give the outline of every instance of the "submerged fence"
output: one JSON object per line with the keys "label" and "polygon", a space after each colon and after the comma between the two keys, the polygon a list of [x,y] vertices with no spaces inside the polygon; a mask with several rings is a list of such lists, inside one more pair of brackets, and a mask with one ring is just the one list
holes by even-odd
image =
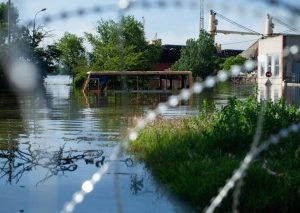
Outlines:
{"label": "submerged fence", "polygon": [[[170,96],[167,102],[158,104],[156,108],[148,112],[142,117],[138,121],[136,126],[132,127],[127,136],[122,143],[116,146],[110,157],[110,161],[100,164],[102,165],[88,180],[84,181],[78,189],[62,209],[62,212],[73,212],[80,203],[83,202],[86,195],[92,193],[96,184],[101,184],[101,179],[113,162],[120,159],[127,147],[129,141],[136,140],[141,130],[147,127],[148,124],[156,120],[161,113],[165,112],[168,108],[177,106],[183,100],[189,100],[193,94],[200,94],[204,90],[208,88],[213,88],[216,84],[226,81],[232,77],[237,77],[242,71],[250,72],[256,70],[257,65],[256,61],[249,60],[243,65],[233,65],[228,73],[221,70],[214,76],[209,76],[201,82],[195,82],[191,88],[182,90],[179,94]],[[264,111],[263,106],[257,124],[257,129],[254,137],[252,146],[238,169],[233,174],[212,200],[212,202],[207,204],[206,212],[214,212],[216,208],[220,205],[230,190],[234,189],[234,212],[238,211],[239,196],[241,188],[241,183],[243,179],[247,174],[247,170],[255,158],[272,145],[278,144],[281,139],[285,138],[291,133],[298,132],[300,128],[300,124],[291,124],[289,128],[280,130],[277,135],[272,135],[269,139],[261,143],[260,140]],[[65,11],[52,15],[46,16],[40,19],[44,25],[54,22],[61,22],[74,17],[84,17],[93,13],[101,15],[107,12],[116,12],[119,18],[132,9],[149,10],[154,8],[164,10],[164,9],[175,8],[180,14],[180,10],[184,8],[189,8],[194,11],[197,11],[199,1],[195,0],[182,1],[178,0],[169,1],[165,0],[150,1],[146,0],[135,1],[125,0],[120,0],[115,4],[105,6],[99,5],[87,8],[83,7],[75,11]],[[31,92],[36,91],[38,79],[39,79],[37,67],[28,60],[20,60],[20,55],[22,55],[22,45],[18,44],[7,53],[7,55],[1,56],[1,62],[6,74],[15,87],[16,91],[19,92],[19,98],[22,99],[22,91],[26,90]],[[300,14],[300,6],[292,1],[274,0],[262,0],[255,2],[259,2],[275,9],[281,9],[290,13],[292,17],[290,24],[299,26]],[[242,3],[228,6],[225,1],[214,1],[205,2],[207,7],[212,8],[216,6],[230,10],[237,15],[242,13],[255,19],[265,17],[261,10],[254,6],[251,11],[243,7]],[[299,59],[299,46],[292,46],[285,49],[285,57],[294,57]],[[35,23],[30,20],[27,25],[32,28]],[[122,40],[120,40],[120,46],[122,49]],[[54,165],[57,171],[57,161]],[[72,167],[71,169],[77,169]]]}

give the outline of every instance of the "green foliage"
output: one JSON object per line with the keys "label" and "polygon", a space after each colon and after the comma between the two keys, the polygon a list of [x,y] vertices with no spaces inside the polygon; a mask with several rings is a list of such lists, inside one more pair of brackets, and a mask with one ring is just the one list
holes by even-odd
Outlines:
{"label": "green foliage", "polygon": [[56,71],[58,67],[57,67],[59,60],[60,52],[56,47],[55,45],[47,45],[47,46],[43,48],[39,47],[35,48],[34,53],[34,62],[40,69],[43,73],[44,77],[45,76],[49,73],[52,73]]}
{"label": "green foliage", "polygon": [[[205,106],[198,116],[171,122],[160,121],[149,126],[142,131],[138,139],[130,144],[129,151],[138,158],[144,161],[155,177],[171,191],[194,206],[197,210],[203,210],[209,203],[211,198],[217,194],[219,188],[224,185],[226,181],[240,164],[246,154],[249,150],[256,130],[258,116],[262,105],[252,98],[245,101],[230,99],[228,105],[212,113],[208,113],[209,106]],[[300,208],[299,200],[300,178],[299,172],[300,148],[299,132],[287,138],[279,144],[272,147],[257,158],[248,171],[242,191],[239,208],[240,212],[278,212],[298,212]],[[266,139],[272,134],[278,132],[281,128],[286,127],[293,123],[299,123],[300,119],[295,107],[287,106],[283,100],[277,103],[264,102],[265,111],[264,115],[262,141]],[[220,212],[231,212],[232,195],[229,194],[220,207]]]}
{"label": "green foliage", "polygon": [[236,65],[243,65],[246,61],[247,59],[243,57],[238,55],[239,56],[233,57],[235,56],[228,57],[224,62],[220,64],[221,69],[226,70],[230,70],[231,66]]}
{"label": "green foliage", "polygon": [[60,39],[56,45],[58,50],[60,51],[60,55],[59,59],[63,69],[64,69],[71,74],[69,75],[75,76],[81,71],[78,69],[87,66],[86,52],[84,47],[83,44],[83,38],[77,37],[76,35],[68,33],[65,33],[63,37]]}
{"label": "green foliage", "polygon": [[[8,13],[7,15],[8,7],[8,3],[2,3],[4,2],[0,3],[0,44],[4,44],[4,43],[7,38],[8,26],[8,21],[7,23],[8,17]],[[15,7],[12,2],[11,6],[10,15],[11,33],[12,39],[14,40],[17,36],[16,29],[18,32],[18,27],[17,25],[19,21],[19,13],[16,7]]]}
{"label": "green foliage", "polygon": [[226,58],[218,57],[217,59],[216,57],[215,64],[217,70],[222,70],[223,69],[222,65],[226,60]]}
{"label": "green foliage", "polygon": [[131,16],[122,17],[121,23],[118,23],[112,20],[106,21],[101,20],[98,24],[97,31],[97,35],[94,35],[86,33],[86,36],[93,48],[91,56],[92,60],[92,67],[97,70],[113,70],[117,71],[128,70],[147,70],[151,69],[153,64],[160,58],[161,47],[156,45],[148,45],[145,39],[144,30],[142,23],[136,20]]}
{"label": "green foliage", "polygon": [[[6,3],[0,3],[0,46],[1,60],[2,66],[6,66],[12,56],[18,59],[18,58],[29,61],[36,65],[39,69],[41,73],[41,77],[45,77],[47,73],[53,72],[57,68],[59,52],[54,45],[49,45],[45,47],[41,47],[39,46],[43,39],[48,36],[48,32],[43,31],[42,27],[37,27],[37,28],[34,34],[30,32],[29,28],[23,25],[19,24],[19,13],[17,8],[12,4],[10,10],[10,29],[11,33],[10,44],[7,43],[8,37],[8,24],[7,20],[8,4]],[[0,71],[0,79],[5,82],[6,80],[3,73],[3,69],[1,66]]]}
{"label": "green foliage", "polygon": [[86,77],[87,72],[89,71],[88,68],[89,67],[80,67],[76,68],[78,69],[76,76],[74,77],[73,84],[76,88],[81,88],[84,83],[84,81]]}
{"label": "green foliage", "polygon": [[193,39],[189,39],[186,43],[186,47],[181,50],[181,56],[179,60],[173,65],[172,70],[188,70],[193,72],[194,76],[199,76],[203,78],[209,75],[213,74],[216,68],[215,60],[217,59],[217,50],[214,44],[213,40],[207,32],[202,31],[198,39],[197,40]]}

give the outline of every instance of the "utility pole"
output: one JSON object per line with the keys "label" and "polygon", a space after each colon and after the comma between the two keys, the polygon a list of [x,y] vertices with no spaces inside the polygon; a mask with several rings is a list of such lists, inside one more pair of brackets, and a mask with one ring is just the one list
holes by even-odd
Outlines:
{"label": "utility pole", "polygon": [[204,0],[200,0],[200,17],[199,32],[199,36],[201,32],[202,31],[204,30]]}
{"label": "utility pole", "polygon": [[32,34],[32,40],[34,46],[35,43],[36,29],[36,19],[37,15],[41,12],[43,12],[47,10],[48,9],[44,8],[36,12],[35,17],[34,15],[33,28],[32,32],[33,36]]}
{"label": "utility pole", "polygon": [[8,9],[7,9],[8,11],[7,15],[9,16],[7,18],[8,22],[7,24],[8,28],[8,44],[12,43],[11,42],[11,22],[10,24],[11,20],[10,21],[11,17],[10,19],[11,14],[10,16],[11,10],[11,0],[8,0]]}

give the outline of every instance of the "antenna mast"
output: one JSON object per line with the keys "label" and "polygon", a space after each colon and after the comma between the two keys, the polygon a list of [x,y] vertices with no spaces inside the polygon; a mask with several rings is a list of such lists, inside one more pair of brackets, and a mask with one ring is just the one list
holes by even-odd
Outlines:
{"label": "antenna mast", "polygon": [[200,17],[199,32],[199,36],[201,32],[202,31],[204,30],[204,0],[200,0]]}

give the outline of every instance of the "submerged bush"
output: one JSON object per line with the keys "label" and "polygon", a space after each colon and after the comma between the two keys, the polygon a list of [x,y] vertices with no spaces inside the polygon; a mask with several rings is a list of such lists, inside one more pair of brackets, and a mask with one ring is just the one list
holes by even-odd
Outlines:
{"label": "submerged bush", "polygon": [[[258,118],[262,104],[250,97],[246,102],[231,98],[228,105],[212,113],[207,113],[206,108],[196,116],[172,122],[162,120],[149,126],[141,132],[138,139],[130,144],[129,151],[139,159],[144,161],[156,178],[172,192],[190,203],[197,209],[204,209],[209,203],[211,198],[217,194],[219,188],[225,184],[226,180],[240,164],[242,159],[249,150],[256,130]],[[298,212],[300,208],[300,203],[296,201],[300,199],[300,175],[299,171],[300,161],[300,140],[297,134],[285,139],[282,143],[271,148],[260,156],[252,165],[247,174],[241,196],[239,209],[243,212]],[[295,122],[299,123],[299,117],[295,108],[287,105],[282,100],[277,103],[268,102],[264,103],[262,140]],[[220,211],[231,211],[232,197],[230,194],[223,202]]]}
{"label": "submerged bush", "polygon": [[84,84],[85,79],[87,75],[87,72],[86,71],[82,71],[78,73],[74,78],[73,85],[77,88],[81,88]]}

